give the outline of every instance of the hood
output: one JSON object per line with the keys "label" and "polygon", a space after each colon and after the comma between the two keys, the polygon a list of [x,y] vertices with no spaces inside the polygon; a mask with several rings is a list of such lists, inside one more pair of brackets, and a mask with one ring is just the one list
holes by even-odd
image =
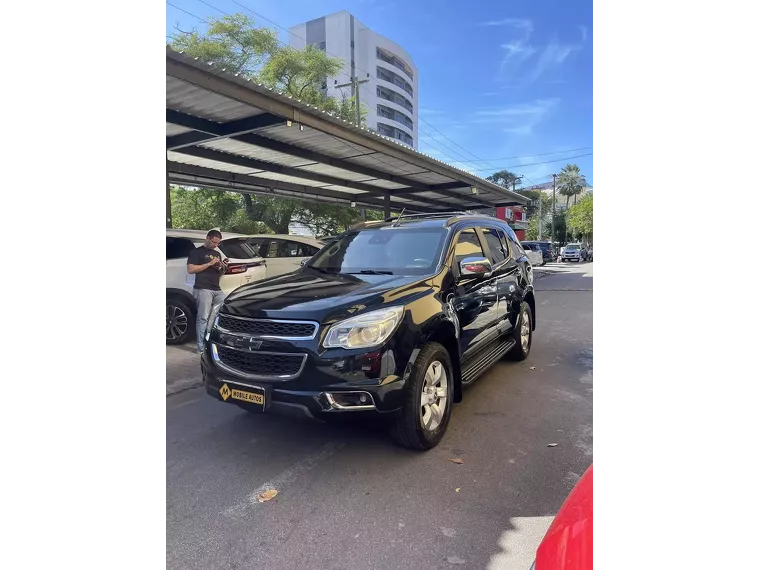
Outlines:
{"label": "hood", "polygon": [[535,564],[536,570],[544,569],[563,570],[592,570],[593,540],[593,466],[591,465],[571,492],[555,517],[538,549]]}
{"label": "hood", "polygon": [[327,274],[305,267],[295,272],[267,279],[239,287],[226,298],[220,312],[252,318],[275,318],[312,320],[320,322],[343,318],[367,308],[406,303],[420,295],[427,293],[431,287],[428,276],[365,275]]}

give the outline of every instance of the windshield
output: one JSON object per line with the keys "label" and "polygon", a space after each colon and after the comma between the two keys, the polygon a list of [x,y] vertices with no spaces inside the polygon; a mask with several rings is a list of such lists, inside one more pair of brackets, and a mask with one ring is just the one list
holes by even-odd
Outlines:
{"label": "windshield", "polygon": [[568,244],[565,249],[571,251],[579,249],[581,247],[577,244]]}
{"label": "windshield", "polygon": [[392,227],[368,228],[346,233],[316,254],[307,264],[308,267],[332,273],[374,273],[406,275],[421,275],[429,273],[437,267],[447,232],[446,228]]}

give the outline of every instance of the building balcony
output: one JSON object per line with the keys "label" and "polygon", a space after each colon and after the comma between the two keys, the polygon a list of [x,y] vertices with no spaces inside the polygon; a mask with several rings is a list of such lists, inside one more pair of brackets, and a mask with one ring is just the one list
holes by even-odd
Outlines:
{"label": "building balcony", "polygon": [[408,82],[397,74],[392,71],[378,65],[376,69],[376,76],[379,81],[383,81],[383,86],[392,86],[394,91],[398,91],[398,89],[402,89],[406,93],[412,97],[414,96],[412,84]]}
{"label": "building balcony", "polygon": [[391,65],[395,68],[402,71],[413,83],[414,75],[413,69],[400,57],[382,48],[377,47],[376,55],[378,60]]}
{"label": "building balcony", "polygon": [[396,92],[386,88],[378,86],[377,89],[377,98],[384,104],[389,104],[389,106],[403,113],[410,113],[412,116],[414,112],[412,103],[408,101],[405,97]]}

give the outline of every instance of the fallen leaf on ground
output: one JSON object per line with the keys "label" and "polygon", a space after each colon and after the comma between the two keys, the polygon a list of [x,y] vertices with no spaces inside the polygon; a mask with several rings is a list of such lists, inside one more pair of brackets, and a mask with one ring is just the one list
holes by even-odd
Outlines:
{"label": "fallen leaf on ground", "polygon": [[460,490],[460,488],[456,488],[455,491],[457,494]]}
{"label": "fallen leaf on ground", "polygon": [[458,464],[463,464],[464,462],[462,459],[458,458],[449,458],[448,461]]}
{"label": "fallen leaf on ground", "polygon": [[548,447],[555,447],[559,444],[557,443],[551,443],[546,446]]}
{"label": "fallen leaf on ground", "polygon": [[275,497],[278,493],[277,489],[269,489],[259,494],[257,498],[260,503],[264,502],[269,501]]}
{"label": "fallen leaf on ground", "polygon": [[532,366],[528,369],[533,370],[537,369],[536,368],[535,366]]}
{"label": "fallen leaf on ground", "polygon": [[455,556],[449,556],[448,558],[447,556],[447,561],[451,564],[464,564],[465,560],[459,557]]}

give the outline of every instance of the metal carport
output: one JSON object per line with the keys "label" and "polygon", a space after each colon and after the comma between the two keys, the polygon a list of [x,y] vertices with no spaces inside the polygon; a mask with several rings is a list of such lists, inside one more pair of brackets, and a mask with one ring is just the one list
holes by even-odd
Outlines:
{"label": "metal carport", "polygon": [[[170,183],[349,205],[383,210],[388,217],[391,209],[421,212],[480,209],[529,203],[525,197],[402,145],[398,142],[342,120],[316,108],[167,48],[166,55],[166,107],[167,191]],[[167,194],[167,226],[171,225],[170,206]]]}

